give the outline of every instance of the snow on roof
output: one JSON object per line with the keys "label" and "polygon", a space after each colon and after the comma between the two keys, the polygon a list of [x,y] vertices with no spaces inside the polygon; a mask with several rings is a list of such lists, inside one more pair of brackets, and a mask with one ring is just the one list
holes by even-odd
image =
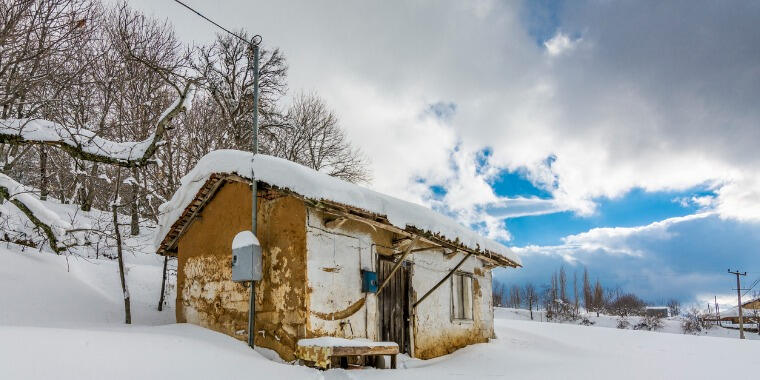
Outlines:
{"label": "snow on roof", "polygon": [[326,200],[354,207],[380,215],[384,215],[393,226],[402,229],[412,227],[444,237],[451,241],[458,239],[463,246],[475,251],[495,253],[504,257],[516,264],[521,264],[519,257],[507,247],[480,235],[450,218],[423,206],[395,198],[336,178],[287,160],[260,154],[256,155],[252,165],[252,153],[234,150],[218,150],[205,155],[190,172],[181,179],[181,186],[169,201],[160,206],[159,230],[156,236],[155,245],[158,249],[174,223],[180,216],[212,174],[223,173],[236,174],[242,177],[251,178],[252,169],[258,181],[289,190],[313,200]]}

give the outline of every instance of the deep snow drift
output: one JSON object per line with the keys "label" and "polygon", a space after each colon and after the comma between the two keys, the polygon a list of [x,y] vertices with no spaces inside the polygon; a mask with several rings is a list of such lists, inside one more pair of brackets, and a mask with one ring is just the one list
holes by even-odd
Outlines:
{"label": "deep snow drift", "polygon": [[160,281],[160,261],[137,255],[128,255],[129,279],[132,292],[135,326],[121,325],[123,315],[116,265],[112,260],[86,260],[60,256],[4,243],[0,248],[0,379],[200,379],[219,378],[294,379],[385,378],[423,380],[502,378],[523,379],[567,378],[572,379],[709,378],[724,375],[726,368],[754,363],[760,355],[760,341],[755,341],[593,327],[508,319],[522,317],[518,313],[497,309],[495,322],[498,338],[489,343],[470,346],[445,357],[424,361],[401,357],[398,370],[332,370],[324,372],[269,360],[271,353],[264,350],[252,351],[242,342],[218,333],[188,324],[173,324],[174,310],[155,311]]}

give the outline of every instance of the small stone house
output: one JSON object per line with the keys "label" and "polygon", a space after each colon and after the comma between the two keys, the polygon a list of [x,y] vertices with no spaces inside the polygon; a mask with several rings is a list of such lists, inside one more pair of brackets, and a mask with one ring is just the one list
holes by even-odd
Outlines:
{"label": "small stone house", "polygon": [[[245,284],[231,281],[231,244],[235,235],[251,228],[251,177],[257,180],[257,236],[263,251],[263,278],[255,283],[255,344],[274,350],[285,360],[294,360],[298,339],[325,336],[398,342],[401,352],[423,359],[444,355],[466,345],[487,341],[494,336],[491,270],[496,267],[520,267],[520,259],[505,246],[480,236],[449,218],[422,206],[397,199],[323,174],[289,161],[267,156],[227,150],[210,153],[183,179],[180,188],[170,201],[162,205],[156,244],[158,254],[178,257],[176,321],[196,324],[246,341],[249,292]],[[362,271],[375,272],[381,284],[400,259],[401,263],[380,294],[362,291]]]}
{"label": "small stone house", "polygon": [[659,318],[667,318],[671,317],[669,308],[665,306],[648,306],[645,310],[645,315],[647,316],[651,316]]}

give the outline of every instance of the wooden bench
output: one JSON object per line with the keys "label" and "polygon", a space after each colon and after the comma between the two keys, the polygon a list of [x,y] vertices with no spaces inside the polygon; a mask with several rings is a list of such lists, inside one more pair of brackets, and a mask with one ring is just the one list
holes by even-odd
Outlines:
{"label": "wooden bench", "polygon": [[379,356],[390,356],[390,365],[393,370],[397,365],[397,355],[399,351],[398,345],[394,342],[376,342],[363,339],[349,339],[329,337],[320,337],[322,338],[303,339],[299,341],[297,346],[296,355],[301,361],[309,365],[320,368],[325,369],[331,368],[334,359],[338,360],[342,368],[348,368],[348,358],[353,357],[369,358],[373,359]]}

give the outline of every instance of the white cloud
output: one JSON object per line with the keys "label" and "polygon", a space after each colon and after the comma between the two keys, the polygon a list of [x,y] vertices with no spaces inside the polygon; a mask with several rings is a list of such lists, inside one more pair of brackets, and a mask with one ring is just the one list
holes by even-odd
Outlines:
{"label": "white cloud", "polygon": [[714,213],[706,212],[680,217],[669,218],[646,225],[633,227],[610,227],[594,228],[585,232],[564,237],[561,245],[547,246],[532,245],[525,247],[514,247],[517,253],[523,255],[557,255],[569,260],[581,255],[596,254],[602,254],[615,256],[622,255],[637,257],[642,257],[647,254],[653,254],[657,253],[639,244],[643,238],[648,241],[659,240],[667,240],[674,237],[671,227],[684,223],[713,216]]}
{"label": "white cloud", "polygon": [[581,39],[577,39],[573,40],[568,35],[561,32],[557,32],[554,37],[544,42],[544,45],[548,54],[553,57],[558,56],[565,53],[573,50],[581,41]]}
{"label": "white cloud", "polygon": [[[537,44],[520,15],[521,3],[485,1],[474,3],[453,1],[443,2],[276,2],[224,2],[208,8],[202,1],[194,4],[229,27],[244,27],[264,36],[265,45],[282,47],[290,63],[290,89],[316,89],[337,112],[351,140],[366,152],[373,162],[374,188],[417,202],[435,204],[429,188],[417,181],[421,178],[447,187],[446,206],[464,222],[480,222],[491,236],[509,236],[499,218],[484,211],[490,205],[506,204],[515,207],[526,200],[503,200],[490,189],[486,176],[473,171],[475,152],[490,146],[493,152],[486,172],[527,168],[530,179],[552,191],[554,202],[535,202],[536,210],[568,209],[585,216],[595,212],[595,197],[619,197],[635,186],[648,190],[683,190],[708,182],[719,184],[713,206],[705,207],[731,219],[760,220],[760,155],[756,154],[760,135],[760,108],[754,103],[760,95],[759,49],[746,49],[760,39],[760,9],[749,5],[726,7],[707,1],[699,5],[633,3],[578,3],[561,15],[561,31],[543,45]],[[206,41],[212,29],[173,4],[134,0],[133,5],[153,10],[161,17],[170,17],[182,37]],[[441,101],[456,103],[456,112],[445,120],[422,116],[429,105]],[[583,40],[568,37],[580,33]]]}

